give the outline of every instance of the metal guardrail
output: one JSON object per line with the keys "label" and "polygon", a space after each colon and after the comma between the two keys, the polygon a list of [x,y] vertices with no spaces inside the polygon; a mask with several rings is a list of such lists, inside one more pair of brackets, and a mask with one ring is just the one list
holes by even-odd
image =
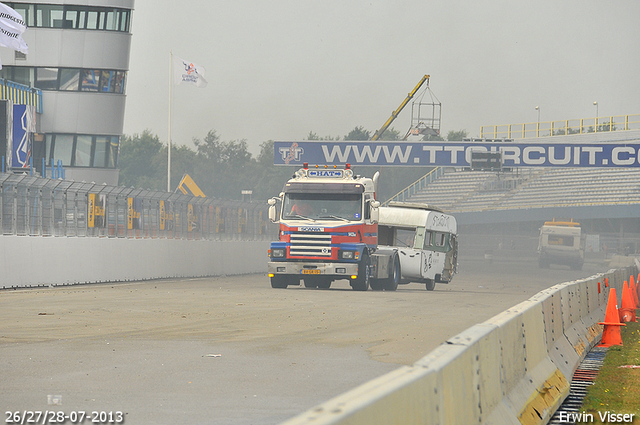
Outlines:
{"label": "metal guardrail", "polygon": [[403,202],[423,189],[435,180],[444,174],[444,167],[436,167],[428,173],[407,187],[390,198],[386,201],[381,204],[384,206],[388,206],[390,202],[396,201]]}
{"label": "metal guardrail", "polygon": [[604,132],[617,131],[636,130],[640,129],[640,114],[633,115],[624,115],[554,121],[501,125],[481,126],[480,138],[491,138],[495,139],[530,138]]}
{"label": "metal guardrail", "polygon": [[2,234],[25,236],[58,236],[129,238],[156,238],[202,240],[268,240],[273,238],[276,229],[269,221],[266,203],[200,198],[182,194],[57,179],[42,178],[23,174],[0,173],[0,223]]}
{"label": "metal guardrail", "polygon": [[35,113],[43,113],[42,98],[42,90],[13,82],[5,79],[0,79],[0,99],[5,100],[12,100],[14,104],[30,105],[35,106]]}

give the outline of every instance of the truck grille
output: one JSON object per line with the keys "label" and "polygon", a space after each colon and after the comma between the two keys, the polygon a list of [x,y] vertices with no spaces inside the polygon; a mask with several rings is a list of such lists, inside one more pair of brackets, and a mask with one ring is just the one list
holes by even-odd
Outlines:
{"label": "truck grille", "polygon": [[294,232],[290,236],[290,256],[320,256],[331,257],[331,234]]}

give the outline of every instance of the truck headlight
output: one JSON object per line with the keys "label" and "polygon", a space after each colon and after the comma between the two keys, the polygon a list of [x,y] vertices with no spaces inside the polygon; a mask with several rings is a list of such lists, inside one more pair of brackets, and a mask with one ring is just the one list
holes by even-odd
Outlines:
{"label": "truck headlight", "polygon": [[272,258],[283,258],[285,255],[285,249],[280,248],[276,248],[271,250],[271,254]]}
{"label": "truck headlight", "polygon": [[341,257],[344,259],[354,259],[354,251],[341,251]]}

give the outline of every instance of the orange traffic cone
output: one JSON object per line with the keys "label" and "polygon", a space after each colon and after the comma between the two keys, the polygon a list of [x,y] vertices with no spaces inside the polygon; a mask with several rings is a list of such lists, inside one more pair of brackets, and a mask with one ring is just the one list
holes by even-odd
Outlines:
{"label": "orange traffic cone", "polygon": [[621,301],[621,305],[618,312],[619,316],[620,322],[636,322],[635,305],[634,306],[633,296],[631,295],[631,291],[627,284],[627,281],[624,281],[622,294]]}
{"label": "orange traffic cone", "polygon": [[604,347],[609,347],[613,345],[623,345],[621,335],[620,327],[627,325],[620,323],[617,308],[617,297],[615,288],[610,288],[605,318],[604,322],[598,323],[605,326],[604,327],[601,343],[597,346]]}
{"label": "orange traffic cone", "polygon": [[636,284],[634,280],[633,275],[631,275],[629,286],[633,300],[635,305],[635,309],[636,309],[640,308],[640,302],[639,298]]}

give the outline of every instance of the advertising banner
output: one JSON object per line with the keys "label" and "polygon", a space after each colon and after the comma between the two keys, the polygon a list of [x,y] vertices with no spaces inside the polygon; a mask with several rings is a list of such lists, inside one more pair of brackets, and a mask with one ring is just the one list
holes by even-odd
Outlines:
{"label": "advertising banner", "polygon": [[159,204],[159,222],[160,230],[165,230],[166,222],[166,216],[165,201],[161,200]]}
{"label": "advertising banner", "polygon": [[188,232],[196,231],[197,229],[197,216],[195,213],[194,209],[193,204],[188,204],[187,216],[188,222]]}
{"label": "advertising banner", "polygon": [[159,206],[160,230],[173,230],[173,210],[172,203],[168,201],[161,200]]}
{"label": "advertising banner", "polygon": [[12,167],[19,168],[28,168],[31,155],[31,136],[35,131],[35,124],[33,111],[33,107],[28,105],[13,105],[13,137],[12,162]]}
{"label": "advertising banner", "polygon": [[339,165],[347,163],[354,165],[400,166],[439,166],[466,167],[470,166],[472,152],[501,152],[504,167],[640,167],[640,140],[629,143],[538,143],[534,142],[518,143],[508,140],[492,140],[481,139],[456,142],[420,142],[322,141],[274,142],[274,165],[301,165],[305,163],[316,165]]}
{"label": "advertising banner", "polygon": [[105,213],[106,203],[106,195],[98,195],[91,192],[88,196],[88,228],[101,228],[106,227]]}
{"label": "advertising banner", "polygon": [[128,224],[127,228],[130,230],[135,229],[142,229],[141,210],[142,212],[142,199],[138,198],[132,198],[127,198]]}

